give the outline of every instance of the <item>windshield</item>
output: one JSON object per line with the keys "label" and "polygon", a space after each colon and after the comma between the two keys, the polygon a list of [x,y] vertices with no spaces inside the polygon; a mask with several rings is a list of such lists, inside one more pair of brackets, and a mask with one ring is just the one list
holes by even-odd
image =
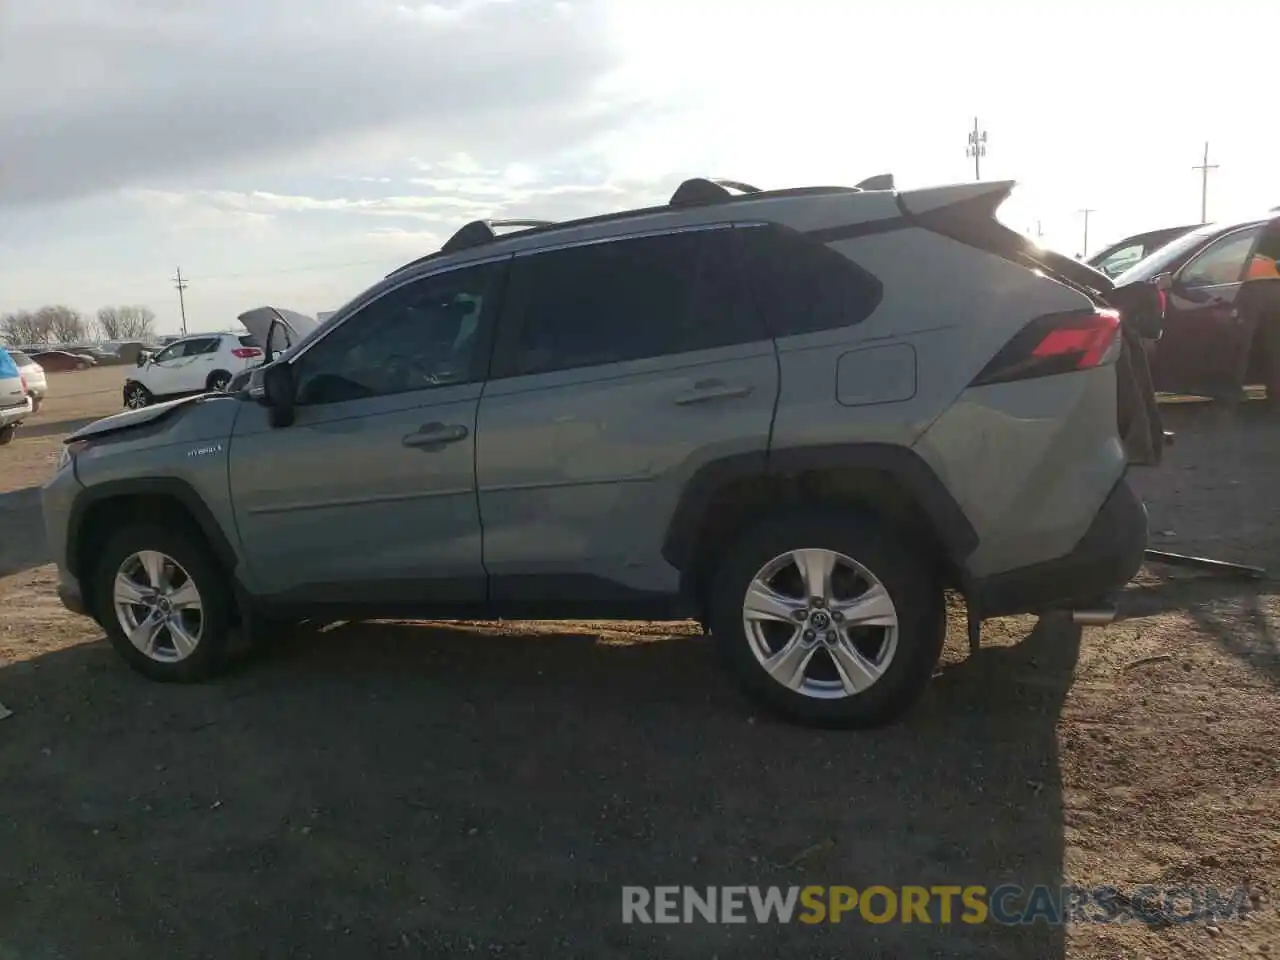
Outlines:
{"label": "windshield", "polygon": [[1220,224],[1210,224],[1192,231],[1158,249],[1115,278],[1115,286],[1123,286],[1131,283],[1148,281],[1164,272],[1188,252],[1196,249],[1212,238],[1231,229]]}

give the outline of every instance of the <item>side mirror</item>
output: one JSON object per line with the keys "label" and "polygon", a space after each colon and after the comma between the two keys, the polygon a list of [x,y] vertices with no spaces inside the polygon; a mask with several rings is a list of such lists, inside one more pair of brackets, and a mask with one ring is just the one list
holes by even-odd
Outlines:
{"label": "side mirror", "polygon": [[262,393],[261,402],[269,409],[271,425],[275,427],[288,426],[293,422],[296,390],[292,366],[287,363],[278,363],[262,368]]}

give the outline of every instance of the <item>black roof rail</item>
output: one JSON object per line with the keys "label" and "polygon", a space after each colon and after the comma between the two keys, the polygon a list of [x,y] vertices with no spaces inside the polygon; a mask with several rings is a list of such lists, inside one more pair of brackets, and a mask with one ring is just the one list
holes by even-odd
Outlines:
{"label": "black roof rail", "polygon": [[714,203],[731,199],[736,195],[762,193],[759,188],[734,180],[715,178],[692,178],[682,182],[669,201],[669,206],[684,206]]}
{"label": "black roof rail", "polygon": [[553,225],[552,221],[521,219],[509,219],[507,220],[478,220],[467,223],[450,237],[442,246],[440,252],[444,254],[452,253],[495,241],[499,237],[494,228],[503,227],[514,227],[533,228]]}
{"label": "black roof rail", "polygon": [[887,173],[867,178],[856,185],[856,189],[869,191],[876,190],[891,190],[895,189],[894,175],[890,173]]}

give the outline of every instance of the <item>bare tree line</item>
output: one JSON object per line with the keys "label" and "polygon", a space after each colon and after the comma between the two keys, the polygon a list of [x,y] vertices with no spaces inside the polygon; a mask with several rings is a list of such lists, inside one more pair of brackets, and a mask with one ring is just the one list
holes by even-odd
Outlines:
{"label": "bare tree line", "polygon": [[0,315],[0,340],[11,346],[33,344],[74,344],[100,338],[107,340],[149,340],[154,334],[155,314],[149,307],[139,305],[106,306],[99,309],[94,317],[86,317],[78,311],[65,305],[48,305],[33,311],[22,310]]}

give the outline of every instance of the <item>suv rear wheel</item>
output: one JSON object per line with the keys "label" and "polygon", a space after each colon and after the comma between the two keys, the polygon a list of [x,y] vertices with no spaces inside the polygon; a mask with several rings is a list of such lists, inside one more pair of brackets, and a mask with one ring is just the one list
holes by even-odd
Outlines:
{"label": "suv rear wheel", "polygon": [[205,546],[185,530],[138,524],[125,527],[111,537],[100,556],[92,588],[97,617],[118,653],[138,672],[154,680],[185,682],[202,680],[219,672],[227,661],[233,600],[225,578]]}
{"label": "suv rear wheel", "polygon": [[853,727],[872,726],[896,719],[917,700],[930,679],[945,638],[945,609],[942,585],[927,557],[875,515],[835,509],[799,511],[769,518],[747,532],[727,550],[713,578],[710,617],[718,648],[744,687],[767,708],[790,719],[821,726]]}

